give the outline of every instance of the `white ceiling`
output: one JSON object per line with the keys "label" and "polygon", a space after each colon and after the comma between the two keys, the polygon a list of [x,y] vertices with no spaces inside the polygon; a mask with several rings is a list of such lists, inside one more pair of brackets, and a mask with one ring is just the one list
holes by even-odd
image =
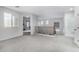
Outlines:
{"label": "white ceiling", "polygon": [[14,7],[12,6],[8,6],[8,8],[18,11],[24,13],[30,13],[42,16],[49,17],[63,17],[64,13],[70,9],[70,8],[74,8],[71,6],[21,6],[18,8],[17,9],[14,5]]}

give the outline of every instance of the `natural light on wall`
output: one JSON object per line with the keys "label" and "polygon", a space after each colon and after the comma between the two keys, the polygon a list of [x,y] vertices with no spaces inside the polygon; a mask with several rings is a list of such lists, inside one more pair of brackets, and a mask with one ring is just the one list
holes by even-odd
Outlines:
{"label": "natural light on wall", "polygon": [[12,16],[12,26],[15,27],[15,16]]}
{"label": "natural light on wall", "polygon": [[11,14],[5,12],[4,15],[4,26],[7,27],[11,27]]}
{"label": "natural light on wall", "polygon": [[4,12],[4,27],[15,27],[15,16],[11,16],[13,15],[10,13]]}
{"label": "natural light on wall", "polygon": [[41,25],[45,24],[43,23],[45,22],[41,21]]}
{"label": "natural light on wall", "polygon": [[46,24],[49,24],[49,21],[47,19]]}

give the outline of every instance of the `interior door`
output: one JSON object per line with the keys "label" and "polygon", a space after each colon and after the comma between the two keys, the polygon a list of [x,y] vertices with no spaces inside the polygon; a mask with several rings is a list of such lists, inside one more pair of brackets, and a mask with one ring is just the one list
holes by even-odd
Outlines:
{"label": "interior door", "polygon": [[75,31],[74,35],[75,37],[75,42],[78,43],[79,43],[79,16],[77,14],[75,21],[76,19]]}
{"label": "interior door", "polygon": [[74,36],[74,41],[79,47],[79,7],[76,7],[75,10],[75,30],[74,33],[75,31]]}

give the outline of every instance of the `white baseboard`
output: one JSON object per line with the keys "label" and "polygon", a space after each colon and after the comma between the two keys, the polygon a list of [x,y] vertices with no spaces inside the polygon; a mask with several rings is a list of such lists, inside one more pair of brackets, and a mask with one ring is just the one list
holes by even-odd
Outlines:
{"label": "white baseboard", "polygon": [[20,34],[20,35],[8,37],[0,39],[0,41],[7,40],[14,38],[21,36],[23,36],[23,34]]}

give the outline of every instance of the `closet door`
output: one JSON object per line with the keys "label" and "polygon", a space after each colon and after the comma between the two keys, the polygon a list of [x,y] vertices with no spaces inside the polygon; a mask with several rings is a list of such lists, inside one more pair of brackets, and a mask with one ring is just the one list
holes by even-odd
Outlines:
{"label": "closet door", "polygon": [[79,7],[75,7],[75,28],[74,33],[75,31],[74,35],[74,39],[75,43],[79,46]]}

